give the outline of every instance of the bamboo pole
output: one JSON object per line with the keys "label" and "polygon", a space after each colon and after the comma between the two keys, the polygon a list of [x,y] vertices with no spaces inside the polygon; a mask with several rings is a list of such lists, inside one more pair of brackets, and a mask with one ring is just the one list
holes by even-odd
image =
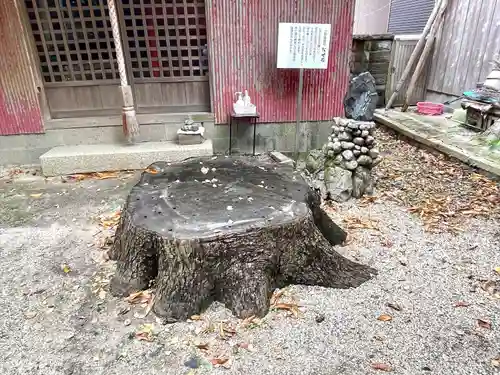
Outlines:
{"label": "bamboo pole", "polygon": [[139,133],[139,126],[136,115],[133,96],[131,87],[128,83],[124,53],[123,53],[121,36],[119,26],[119,22],[116,10],[115,0],[108,0],[108,4],[111,24],[117,59],[120,81],[120,85],[124,104],[122,110],[123,115],[122,118],[123,130],[128,142],[133,144]]}
{"label": "bamboo pole", "polygon": [[429,18],[420,38],[411,55],[407,65],[398,83],[394,92],[387,103],[385,110],[389,109],[392,105],[402,87],[406,81],[409,75],[416,60],[420,54],[430,30],[436,18],[442,2],[444,0],[436,0],[434,8]]}
{"label": "bamboo pole", "polygon": [[425,65],[431,52],[435,42],[436,36],[443,24],[444,20],[444,15],[448,4],[448,0],[442,0],[442,2],[438,14],[429,34],[424,49],[416,67],[407,90],[406,95],[402,109],[403,112],[406,112],[409,106],[409,104],[416,86],[417,81],[421,75]]}

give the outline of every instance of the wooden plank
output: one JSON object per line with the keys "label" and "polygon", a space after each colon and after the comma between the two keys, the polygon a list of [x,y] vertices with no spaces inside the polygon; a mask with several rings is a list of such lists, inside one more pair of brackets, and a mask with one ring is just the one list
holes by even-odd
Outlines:
{"label": "wooden plank", "polygon": [[466,87],[467,83],[471,79],[468,75],[469,65],[473,63],[472,59],[478,57],[473,57],[472,54],[473,45],[478,42],[476,39],[476,35],[478,22],[484,22],[484,19],[482,19],[481,8],[482,3],[487,1],[471,1],[469,8],[467,12],[466,20],[463,26],[462,26],[464,30],[468,30],[463,35],[458,56],[459,56],[456,67],[455,78],[452,82],[452,85],[449,91],[456,93],[463,93],[466,89],[470,89],[472,87]]}
{"label": "wooden plank", "polygon": [[96,87],[98,87],[101,99],[102,107],[104,109],[121,109],[123,104],[123,99],[119,85],[113,86],[104,86],[100,85]]}
{"label": "wooden plank", "polygon": [[[107,2],[103,2],[99,1],[99,5],[104,26],[104,31],[106,35],[107,52],[109,56],[110,64],[112,72],[113,79],[114,79],[120,76],[115,67],[115,62],[113,58],[113,53],[114,49],[112,46],[111,41],[114,39],[109,35],[113,33],[112,32],[111,28],[112,27],[108,28],[108,22],[109,16],[107,16]],[[103,5],[106,4],[106,7]]]}
{"label": "wooden plank", "polygon": [[[98,61],[100,68],[101,79],[105,79],[105,70],[104,63],[102,57],[102,50],[100,46],[101,41],[99,37],[99,28],[97,27],[96,18],[93,6],[89,6],[90,10],[91,17],[91,21],[93,29],[94,36],[97,40],[94,41],[96,44],[97,49]],[[91,55],[90,59],[93,60]],[[96,77],[96,79],[100,79],[98,78]]]}
{"label": "wooden plank", "polygon": [[[185,26],[186,38],[188,41],[188,46],[187,50],[188,54],[189,70],[190,76],[194,76],[193,67],[191,49],[190,41],[191,37],[190,33],[189,32],[189,27],[188,6],[188,0],[183,0],[184,18]],[[193,38],[198,39],[196,35]]]}
{"label": "wooden plank", "polygon": [[[31,9],[35,15],[35,19],[37,26],[41,33],[41,39],[42,43],[43,53],[38,52],[39,57],[41,61],[46,60],[46,65],[49,71],[50,81],[55,81],[54,76],[54,72],[50,63],[50,55],[48,51],[47,46],[45,42],[45,35],[43,32],[44,28],[40,18],[39,11],[37,4],[37,0],[32,0],[28,3],[31,5]],[[46,82],[45,75],[42,76]],[[45,64],[41,64],[42,66]]]}
{"label": "wooden plank", "polygon": [[161,87],[165,101],[165,105],[175,105],[184,106],[188,104],[191,104],[190,100],[186,96],[186,83],[178,82],[180,83],[161,83]]}
{"label": "wooden plank", "polygon": [[64,54],[65,54],[68,65],[69,73],[70,71],[71,80],[75,80],[75,74],[74,74],[72,58],[67,38],[67,30],[65,22],[61,11],[59,2],[55,2],[56,6],[56,10],[59,26],[60,24],[62,38],[65,49]]}
{"label": "wooden plank", "polygon": [[185,93],[187,100],[189,104],[199,104],[201,105],[210,102],[209,86],[207,82],[186,82],[185,85]]}
{"label": "wooden plank", "polygon": [[119,78],[114,80],[98,80],[76,81],[54,82],[45,83],[45,87],[50,88],[67,87],[71,87],[94,86],[119,86],[120,82]]}
{"label": "wooden plank", "polygon": [[146,105],[156,106],[160,106],[166,104],[164,97],[165,96],[162,92],[161,83],[147,83],[145,84],[137,84],[135,85],[137,105],[138,107]]}
{"label": "wooden plank", "polygon": [[172,114],[182,112],[205,112],[210,110],[210,104],[202,105],[190,105],[184,104],[186,105],[170,105],[158,107],[148,106],[138,107],[138,114],[148,114],[157,113],[160,111],[165,114],[172,113]]}
{"label": "wooden plank", "polygon": [[[61,55],[54,30],[53,24],[53,20],[50,16],[50,12],[48,22],[50,34],[51,35],[52,47],[54,48],[58,69],[59,67],[59,72],[56,74],[54,74],[55,81],[57,76],[59,76],[60,80],[61,81],[65,81],[64,69],[61,58]],[[51,61],[50,57],[52,56],[48,56],[48,64],[51,64]],[[45,39],[44,42],[46,42]]]}
{"label": "wooden plank", "polygon": [[500,26],[499,28],[500,20],[500,0],[492,0],[490,4],[489,11],[492,13],[491,18],[491,25],[487,32],[488,40],[485,44],[484,54],[477,56],[480,60],[482,55],[482,63],[479,75],[474,78],[478,81],[484,80],[490,72],[492,68],[491,62],[496,55],[500,54]]}
{"label": "wooden plank", "polygon": [[[149,77],[155,77],[153,69],[153,62],[151,54],[149,30],[148,19],[146,11],[144,4],[144,0],[139,0],[140,10],[141,8],[141,14],[140,18],[142,21],[144,36],[145,34],[144,40],[146,44],[146,49],[148,64]],[[154,6],[154,1],[153,4],[148,4],[151,12],[149,16],[153,19],[157,19],[156,18]],[[154,27],[154,32],[156,36],[158,32],[157,27]],[[141,70],[144,69],[141,64]],[[159,62],[158,55],[157,57]],[[155,42],[156,44],[156,37]]]}
{"label": "wooden plank", "polygon": [[81,0],[76,0],[76,2],[79,14],[79,18],[81,23],[82,30],[86,47],[86,51],[89,59],[90,64],[89,65],[89,71],[84,71],[83,74],[86,81],[86,74],[90,74],[92,80],[96,80],[96,77],[93,64],[91,62],[92,58],[90,52],[90,44],[88,38],[88,34],[85,19],[83,10],[81,2]]}
{"label": "wooden plank", "polygon": [[[167,64],[168,62],[169,76],[170,78],[174,78],[174,71],[172,65],[173,58],[172,57],[172,52],[171,54],[172,47],[170,42],[170,38],[168,34],[168,27],[166,14],[167,12],[167,8],[165,2],[165,0],[161,0],[162,9],[162,13],[164,20],[164,25],[163,25],[165,33],[166,49],[166,50],[168,58]],[[157,22],[155,18],[155,27],[157,24]],[[158,45],[160,49],[160,45],[158,41]]]}
{"label": "wooden plank", "polygon": [[440,51],[436,59],[436,67],[431,75],[429,88],[435,90],[440,90],[444,87],[444,83],[446,72],[442,70],[442,66],[446,66],[448,62],[450,51],[449,43],[452,37],[454,21],[457,15],[457,1],[451,0],[447,12],[445,16],[444,27],[436,44],[435,51]]}
{"label": "wooden plank", "polygon": [[[122,118],[121,114],[114,114],[116,115],[99,116],[93,117],[89,116],[83,117],[67,117],[47,120],[44,124],[45,130],[84,128],[118,126],[122,127]],[[173,112],[168,114],[164,113],[160,113],[162,108],[155,107],[156,112],[152,113],[138,114],[138,122],[142,125],[154,125],[175,124],[177,125],[183,121],[186,117],[190,116],[197,121],[213,122],[214,118],[213,114],[209,112],[199,111]]]}
{"label": "wooden plank", "polygon": [[195,76],[191,77],[171,77],[155,78],[149,79],[151,78],[137,79],[136,78],[136,83],[166,83],[187,82],[206,82],[209,80],[208,77],[204,76]]}

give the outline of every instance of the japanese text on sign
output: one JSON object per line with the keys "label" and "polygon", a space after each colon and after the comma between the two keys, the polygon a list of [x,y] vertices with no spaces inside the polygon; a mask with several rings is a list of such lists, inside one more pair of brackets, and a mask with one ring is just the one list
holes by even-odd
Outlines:
{"label": "japanese text on sign", "polygon": [[328,64],[328,59],[330,46],[331,28],[331,24],[307,24],[285,23],[279,23],[278,48],[277,67],[285,69],[303,68],[304,69],[326,69]]}

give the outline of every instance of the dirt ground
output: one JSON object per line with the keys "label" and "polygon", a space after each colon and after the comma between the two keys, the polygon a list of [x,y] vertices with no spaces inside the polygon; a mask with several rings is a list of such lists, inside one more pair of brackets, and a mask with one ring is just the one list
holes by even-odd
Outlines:
{"label": "dirt ground", "polygon": [[[386,133],[380,134],[385,160],[377,174],[379,188],[376,197],[325,208],[349,233],[347,244],[337,250],[346,256],[376,268],[379,275],[357,289],[341,290],[299,286],[291,286],[282,291],[281,300],[300,305],[300,313],[274,309],[262,320],[238,321],[220,304],[213,304],[207,311],[187,322],[166,324],[151,314],[144,318],[150,296],[143,294],[135,305],[108,295],[108,283],[115,265],[106,259],[104,245],[129,190],[139,176],[135,173],[80,179],[43,178],[28,171],[6,171],[0,181],[0,277],[1,284],[0,374],[129,375],[152,374],[304,374],[319,375],[392,373],[397,374],[494,374],[500,371],[500,223],[492,208],[497,204],[498,185],[453,162],[418,150]],[[431,166],[445,166],[451,177],[441,176],[432,182]]]}

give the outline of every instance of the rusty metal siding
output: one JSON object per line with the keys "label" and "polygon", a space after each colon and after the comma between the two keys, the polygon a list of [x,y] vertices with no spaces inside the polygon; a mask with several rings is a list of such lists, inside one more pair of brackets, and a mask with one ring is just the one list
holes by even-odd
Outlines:
{"label": "rusty metal siding", "polygon": [[492,68],[491,62],[495,56],[500,53],[500,0],[450,0],[446,13],[444,27],[438,38],[432,62],[431,73],[427,90],[435,93],[456,96],[461,96],[463,92],[476,87],[477,83],[482,82],[490,72]]}
{"label": "rusty metal siding", "polygon": [[27,41],[27,31],[22,22],[22,12],[25,8],[20,8],[20,3],[16,0],[0,1],[0,135],[22,134],[43,132],[41,112],[34,74]]}
{"label": "rusty metal siding", "polygon": [[[304,121],[327,120],[343,114],[343,101],[349,78],[349,59],[352,41],[352,30],[355,0],[316,0],[312,6],[304,0],[206,0],[209,32],[209,44],[212,104],[217,123],[227,123],[227,115],[232,107],[234,92],[247,89],[261,116],[260,122],[286,122],[295,120],[299,70],[285,70],[276,68],[277,52],[278,26],[279,22],[332,23],[332,37],[328,68],[324,70],[305,70],[304,77],[303,112],[302,117]],[[300,3],[304,3],[302,13]]]}

